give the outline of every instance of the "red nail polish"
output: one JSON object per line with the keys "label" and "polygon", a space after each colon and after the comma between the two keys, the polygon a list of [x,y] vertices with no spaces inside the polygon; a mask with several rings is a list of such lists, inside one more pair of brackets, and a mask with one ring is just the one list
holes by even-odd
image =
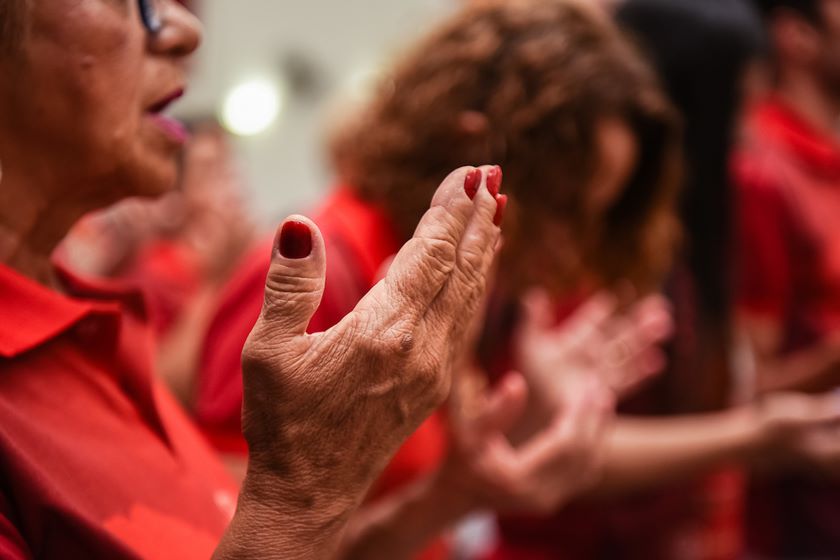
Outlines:
{"label": "red nail polish", "polygon": [[312,251],[312,234],[308,225],[302,222],[293,220],[284,223],[279,236],[278,249],[282,256],[289,259],[302,259],[308,257]]}
{"label": "red nail polish", "polygon": [[482,177],[480,169],[473,169],[466,174],[464,186],[466,193],[470,199],[474,199],[480,185],[481,179]]}
{"label": "red nail polish", "polygon": [[503,180],[503,174],[502,170],[499,166],[495,166],[488,172],[487,179],[487,187],[490,193],[495,197],[500,193],[501,187]]}
{"label": "red nail polish", "polygon": [[508,195],[496,195],[497,206],[497,210],[494,219],[494,223],[496,226],[500,226],[504,218],[506,207],[508,203]]}

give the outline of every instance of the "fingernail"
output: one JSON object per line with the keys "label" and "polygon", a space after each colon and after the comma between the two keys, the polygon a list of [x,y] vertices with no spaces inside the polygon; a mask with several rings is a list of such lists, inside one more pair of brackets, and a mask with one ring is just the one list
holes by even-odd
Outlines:
{"label": "fingernail", "polygon": [[470,199],[474,199],[480,185],[482,175],[480,169],[474,169],[467,173],[464,186],[466,193]]}
{"label": "fingernail", "polygon": [[501,167],[495,166],[488,172],[487,179],[487,187],[489,191],[494,197],[499,194],[503,180],[503,173]]}
{"label": "fingernail", "polygon": [[496,213],[494,219],[494,223],[496,226],[500,226],[504,218],[506,207],[508,203],[508,195],[496,195],[497,207]]}
{"label": "fingernail", "polygon": [[302,259],[308,257],[312,251],[312,234],[308,225],[302,222],[293,220],[285,223],[282,228],[279,238],[278,249],[282,256],[289,259]]}

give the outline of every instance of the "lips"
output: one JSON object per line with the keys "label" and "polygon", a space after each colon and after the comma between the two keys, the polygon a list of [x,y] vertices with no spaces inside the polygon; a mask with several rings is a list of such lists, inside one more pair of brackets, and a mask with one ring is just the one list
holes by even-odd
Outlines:
{"label": "lips", "polygon": [[189,138],[189,134],[184,124],[178,120],[163,113],[167,108],[184,94],[184,89],[178,89],[149,107],[147,113],[150,118],[165,135],[178,144],[183,144],[187,142]]}

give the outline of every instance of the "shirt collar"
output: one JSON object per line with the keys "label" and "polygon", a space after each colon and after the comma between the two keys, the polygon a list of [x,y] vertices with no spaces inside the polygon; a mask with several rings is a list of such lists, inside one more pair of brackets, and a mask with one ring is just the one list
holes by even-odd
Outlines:
{"label": "shirt collar", "polygon": [[124,309],[144,317],[146,312],[139,291],[126,289],[110,282],[83,279],[60,267],[55,269],[68,294],[63,294],[48,288],[0,263],[0,353],[0,357],[12,358],[36,348],[63,334],[89,316],[118,316]]}

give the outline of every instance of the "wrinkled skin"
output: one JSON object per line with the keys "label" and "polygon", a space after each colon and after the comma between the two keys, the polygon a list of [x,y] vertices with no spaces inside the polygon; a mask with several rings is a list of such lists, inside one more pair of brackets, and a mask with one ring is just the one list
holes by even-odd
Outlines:
{"label": "wrinkled skin", "polygon": [[[295,557],[309,557],[316,550],[333,550],[337,542],[330,541],[362,499],[364,493],[401,444],[449,394],[453,362],[461,354],[473,315],[479,307],[501,232],[493,222],[497,206],[484,181],[474,201],[465,195],[464,182],[469,167],[455,172],[444,181],[412,239],[401,249],[386,275],[342,322],[324,333],[306,334],[305,330],[320,301],[324,285],[325,253],[323,240],[315,225],[303,218],[313,233],[313,253],[304,260],[289,260],[275,252],[267,282],[264,308],[243,352],[244,380],[243,430],[252,455],[237,518],[253,525],[267,515],[267,501],[299,520],[308,520],[305,532],[295,534]],[[248,556],[241,547],[229,546],[240,530],[236,520],[218,557]],[[260,544],[253,544],[253,554],[260,555]]]}
{"label": "wrinkled skin", "polygon": [[136,2],[97,0],[28,1],[23,27],[27,30],[15,48],[0,53],[0,152],[5,182],[0,194],[0,260],[42,283],[52,283],[49,255],[81,215],[131,196],[156,196],[174,189],[178,173],[178,158],[182,145],[156,123],[156,106],[185,88],[185,58],[198,47],[202,35],[197,20],[176,2],[162,2],[165,27],[154,37],[148,36],[141,23]]}

